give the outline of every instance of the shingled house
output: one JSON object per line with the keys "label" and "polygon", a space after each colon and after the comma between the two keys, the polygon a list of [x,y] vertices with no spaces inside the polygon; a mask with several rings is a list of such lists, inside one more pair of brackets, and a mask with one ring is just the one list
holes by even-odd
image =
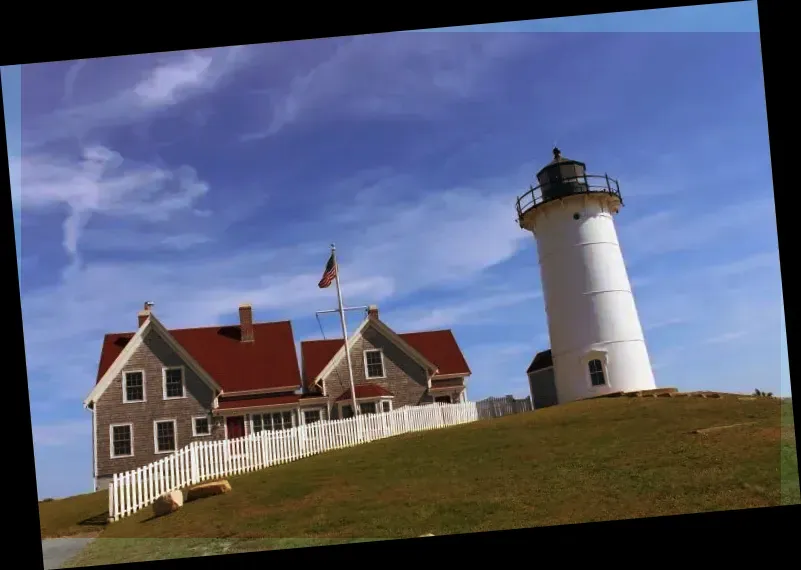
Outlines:
{"label": "shingled house", "polygon": [[[138,329],[133,332],[108,334],[104,336],[95,386],[83,404],[93,413],[93,473],[96,489],[106,488],[112,475],[147,465],[195,441],[233,438],[258,432],[287,429],[298,425],[351,414],[349,383],[343,340],[307,341],[301,347],[306,382],[302,381],[290,321],[255,323],[250,305],[240,305],[238,325],[167,330],[148,305],[138,315]],[[434,331],[397,335],[379,320],[375,308],[350,338],[357,401],[363,413],[385,412],[397,407],[433,402],[457,402],[465,400],[465,380],[471,373],[451,331]]]}
{"label": "shingled house", "polygon": [[254,323],[251,306],[239,306],[239,325],[169,330],[152,314],[149,303],[138,316],[138,328],[135,332],[108,334],[104,337],[95,387],[83,403],[93,415],[93,472],[96,488],[105,488],[112,474],[144,466],[195,441],[236,437],[264,429],[280,429],[321,418],[327,408],[324,398],[301,395],[301,380],[291,322]]}
{"label": "shingled house", "polygon": [[[349,339],[349,344],[357,404],[362,413],[375,413],[411,405],[418,405],[435,402],[454,403],[466,401],[466,381],[471,372],[455,338],[450,330],[427,331],[398,334],[379,319],[377,307],[371,306],[365,319]],[[304,384],[304,394],[308,397],[324,397],[329,403],[331,419],[353,416],[351,391],[345,347],[342,339],[305,341],[300,344]]]}

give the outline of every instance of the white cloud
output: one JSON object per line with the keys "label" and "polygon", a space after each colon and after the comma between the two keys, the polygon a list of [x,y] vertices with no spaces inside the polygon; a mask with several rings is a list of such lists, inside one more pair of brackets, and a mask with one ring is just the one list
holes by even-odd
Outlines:
{"label": "white cloud", "polygon": [[73,258],[77,258],[80,236],[92,216],[97,214],[119,218],[132,218],[150,222],[166,221],[178,213],[189,210],[210,189],[206,183],[198,179],[194,169],[186,166],[170,169],[144,164],[129,163],[118,153],[101,145],[84,149],[81,161],[72,161],[64,157],[36,155],[11,160],[13,167],[21,172],[23,212],[28,213],[64,205],[70,209],[63,225],[63,247]]}
{"label": "white cloud", "polygon": [[767,223],[775,224],[775,208],[773,198],[769,198],[731,204],[716,209],[712,209],[695,216],[681,209],[667,210],[641,216],[620,226],[621,241],[627,264],[632,265],[650,256],[702,248],[710,242],[723,236]]}
{"label": "white cloud", "polygon": [[[23,142],[27,148],[35,148],[52,141],[73,137],[80,139],[97,129],[113,127],[134,123],[189,99],[214,90],[250,62],[253,51],[248,45],[188,52],[160,56],[160,63],[147,67],[153,56],[129,56],[76,63],[67,69],[64,81],[65,94],[62,107],[37,116],[26,116]],[[85,81],[104,72],[96,70],[113,61],[124,77],[114,88],[102,91],[102,87],[112,83],[109,77],[103,76],[101,85],[88,85],[92,94],[90,102],[75,104],[73,92],[84,85],[78,81],[79,75]],[[130,71],[130,67],[139,67],[140,71],[137,75]],[[28,84],[27,88],[35,89],[35,84]]]}
{"label": "white cloud", "polygon": [[704,344],[718,344],[729,343],[736,340],[741,339],[749,335],[749,331],[743,330],[736,331],[732,331],[706,338],[701,342]]}
{"label": "white cloud", "polygon": [[478,324],[497,321],[498,317],[493,315],[493,312],[509,308],[542,297],[541,293],[537,291],[521,293],[513,293],[509,292],[491,295],[485,295],[480,291],[471,291],[471,295],[460,301],[405,311],[401,314],[387,316],[388,322],[393,322],[392,326],[399,330],[430,330],[454,327],[458,325]]}
{"label": "white cloud", "polygon": [[498,62],[532,45],[533,36],[522,34],[488,34],[472,35],[391,33],[321,41],[315,44],[327,53],[304,71],[295,75],[288,87],[264,90],[271,100],[271,117],[264,129],[244,135],[246,140],[268,137],[293,123],[309,117],[321,118],[325,114],[356,116],[427,115],[447,101],[468,99],[489,89],[498,89],[497,82],[491,79]]}

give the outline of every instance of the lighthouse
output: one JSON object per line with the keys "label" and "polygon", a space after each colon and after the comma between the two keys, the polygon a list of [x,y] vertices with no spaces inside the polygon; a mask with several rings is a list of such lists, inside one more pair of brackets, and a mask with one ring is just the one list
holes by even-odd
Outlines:
{"label": "lighthouse", "polygon": [[623,203],[618,182],[607,175],[587,175],[584,163],[563,157],[559,149],[553,148],[553,160],[537,172],[537,185],[518,198],[516,205],[519,226],[533,233],[536,241],[551,348],[537,354],[527,372],[536,408],[612,393],[656,389],[655,380],[616,230],[614,220]]}

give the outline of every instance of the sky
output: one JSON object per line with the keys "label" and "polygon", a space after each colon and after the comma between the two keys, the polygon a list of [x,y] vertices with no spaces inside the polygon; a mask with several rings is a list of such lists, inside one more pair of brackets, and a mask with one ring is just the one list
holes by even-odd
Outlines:
{"label": "sky", "polygon": [[[322,337],[315,312],[336,308],[336,289],[317,289],[333,241],[337,244],[345,305],[378,304],[382,319],[398,332],[452,328],[473,372],[468,389],[470,399],[528,393],[525,369],[536,352],[549,346],[534,239],[516,225],[514,205],[557,144],[568,157],[585,161],[589,172],[618,177],[625,204],[616,222],[658,383],[683,389],[790,392],[756,4],[748,3],[486,26],[467,32],[410,32],[29,65],[2,69],[38,489],[42,498],[91,491],[91,414],[81,406],[94,383],[103,334],[135,330],[136,314],[146,300],[169,328],[237,323],[237,305],[252,302],[257,321],[291,319],[297,341]],[[336,314],[320,317],[327,339],[341,334]],[[362,316],[351,312],[347,325],[354,330]]]}

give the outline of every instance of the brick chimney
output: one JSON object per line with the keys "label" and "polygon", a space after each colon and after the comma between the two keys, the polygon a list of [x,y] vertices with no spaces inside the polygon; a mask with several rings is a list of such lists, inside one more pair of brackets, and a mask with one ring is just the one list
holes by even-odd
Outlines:
{"label": "brick chimney", "polygon": [[152,302],[144,302],[144,308],[138,314],[138,328],[141,328],[144,323],[150,315],[152,310],[153,304]]}
{"label": "brick chimney", "polygon": [[378,319],[379,314],[377,305],[370,305],[367,311],[368,317],[374,319]]}
{"label": "brick chimney", "polygon": [[253,319],[252,306],[249,304],[241,304],[239,307],[239,313],[241,333],[241,342],[254,342],[254,334]]}

